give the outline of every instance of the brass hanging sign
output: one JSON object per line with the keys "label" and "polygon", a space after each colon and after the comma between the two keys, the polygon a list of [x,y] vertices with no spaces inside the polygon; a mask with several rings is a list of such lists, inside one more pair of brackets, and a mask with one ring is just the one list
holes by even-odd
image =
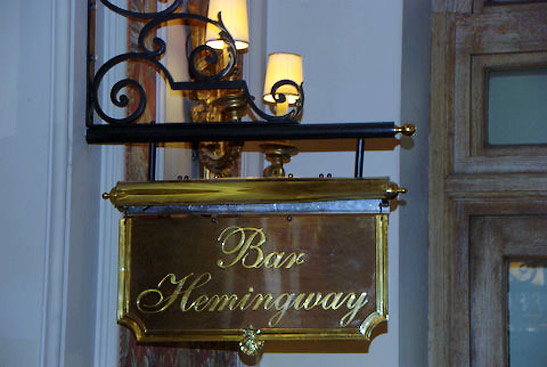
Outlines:
{"label": "brass hanging sign", "polygon": [[239,341],[242,350],[252,355],[264,340],[369,339],[375,326],[387,319],[387,229],[389,209],[385,201],[401,191],[385,179],[369,180],[317,179],[293,180],[232,180],[145,184],[120,184],[107,195],[117,207],[125,212],[121,225],[118,321],[133,330],[139,341]]}

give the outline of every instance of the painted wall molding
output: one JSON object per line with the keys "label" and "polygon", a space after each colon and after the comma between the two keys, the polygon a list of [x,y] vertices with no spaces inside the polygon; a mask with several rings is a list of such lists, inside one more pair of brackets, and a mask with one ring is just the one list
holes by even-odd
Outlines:
{"label": "painted wall molding", "polygon": [[[107,202],[98,198],[101,202],[100,206],[99,223],[97,290],[96,295],[97,308],[95,338],[94,367],[117,366],[119,362],[119,327],[116,322],[117,292],[118,246],[118,225],[121,215]],[[99,15],[100,21],[97,27],[99,33],[97,45],[97,56],[105,60],[126,47],[127,21],[112,12],[105,12]],[[125,146],[101,146],[100,192],[108,192],[117,182],[124,179],[125,163]],[[104,83],[110,84],[122,78],[115,73],[110,73]],[[105,102],[108,98],[108,90],[105,90],[101,97]],[[110,104],[106,103],[104,105],[114,109]]]}
{"label": "painted wall molding", "polygon": [[[116,366],[111,363],[99,364],[101,360],[97,358],[99,347],[112,342],[111,338],[97,345],[96,340],[103,334],[95,320],[103,320],[102,305],[107,303],[103,294],[97,294],[97,282],[106,289],[104,278],[110,275],[96,270],[108,267],[115,272],[116,268],[105,264],[112,255],[98,250],[100,244],[108,243],[103,238],[113,236],[111,228],[101,228],[101,238],[99,234],[99,218],[101,166],[101,148],[88,146],[84,137],[87,44],[87,2],[72,0],[51,0],[48,5],[49,13],[48,23],[50,28],[49,41],[50,58],[46,61],[50,66],[48,83],[50,112],[45,118],[49,127],[48,145],[47,204],[45,225],[46,235],[43,259],[43,289],[41,297],[41,326],[39,360],[39,367],[71,367]],[[111,161],[102,174],[103,181],[115,174],[117,167],[115,153],[103,153],[103,159]],[[115,219],[104,219],[115,224]]]}
{"label": "painted wall molding", "polygon": [[[119,327],[116,322],[118,258],[118,225],[121,215],[108,202],[103,201],[100,206],[99,229],[99,242],[97,292],[97,308],[95,338],[95,352],[94,367],[117,366],[119,355]],[[108,192],[117,182],[123,178],[124,170],[124,154],[125,150],[123,146],[103,146],[101,150],[102,155],[101,162],[101,192]]]}
{"label": "painted wall molding", "polygon": [[68,228],[70,224],[68,205],[70,200],[69,193],[69,179],[71,172],[69,164],[70,157],[69,136],[69,98],[67,85],[72,82],[70,74],[66,71],[70,69],[70,37],[72,25],[71,18],[71,0],[51,0],[50,13],[51,34],[50,35],[51,48],[50,67],[50,113],[47,118],[49,127],[48,178],[46,225],[46,235],[42,303],[42,316],[40,358],[40,366],[45,367],[62,366],[62,357],[65,347],[64,336],[66,309],[66,284],[68,241]]}

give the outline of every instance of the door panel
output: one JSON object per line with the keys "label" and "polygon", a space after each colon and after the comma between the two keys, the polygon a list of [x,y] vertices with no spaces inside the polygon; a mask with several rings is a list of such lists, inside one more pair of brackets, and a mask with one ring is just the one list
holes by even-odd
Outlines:
{"label": "door panel", "polygon": [[[519,274],[515,266],[523,261],[540,260],[547,259],[547,216],[476,216],[470,218],[470,243],[469,248],[470,262],[469,266],[470,272],[470,314],[471,366],[508,366],[510,360],[509,329],[509,299],[508,295],[509,275],[509,264],[513,264],[512,273]],[[547,345],[547,339],[540,339],[546,336],[547,324],[541,324],[542,315],[536,315],[536,319],[539,323],[534,325],[534,331],[529,328],[521,333],[520,337],[528,339],[542,346]],[[532,355],[527,356],[528,361],[546,360],[545,348],[541,347],[534,351]],[[523,361],[521,350],[514,350],[516,358],[512,362]],[[520,307],[521,311],[532,307],[532,303]],[[526,315],[511,314],[513,320]],[[547,364],[528,364],[527,366],[543,366]],[[513,341],[520,344],[513,333]],[[519,307],[513,307],[512,310],[518,311]],[[512,367],[517,366],[516,362],[511,364]],[[511,283],[515,286],[515,278]],[[526,279],[524,274],[521,278]]]}

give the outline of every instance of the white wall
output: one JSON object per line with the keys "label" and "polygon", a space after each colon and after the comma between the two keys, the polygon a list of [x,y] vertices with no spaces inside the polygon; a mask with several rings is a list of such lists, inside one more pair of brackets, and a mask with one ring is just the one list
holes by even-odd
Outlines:
{"label": "white wall", "polygon": [[[0,31],[5,48],[0,59],[2,78],[0,105],[0,171],[2,176],[0,187],[2,210],[0,223],[2,256],[0,256],[1,307],[0,318],[0,366],[33,366],[38,365],[42,319],[41,297],[44,287],[43,282],[47,228],[46,218],[48,206],[49,124],[50,107],[49,89],[51,25],[46,15],[45,21],[39,20],[46,14],[51,14],[48,2],[34,1],[29,11],[23,9],[28,5],[21,2],[5,2],[0,13]],[[33,29],[26,28],[26,22],[37,22]],[[23,42],[28,42],[29,47],[18,47]],[[36,62],[40,52],[43,63]]]}
{"label": "white wall", "polygon": [[2,80],[0,110],[0,191],[2,206],[0,225],[2,252],[0,259],[1,304],[0,309],[0,366],[28,367],[92,366],[94,350],[99,202],[100,148],[87,146],[84,139],[86,34],[87,2],[74,0],[31,0],[23,2],[3,2],[0,14],[0,26],[4,48],[0,62]]}
{"label": "white wall", "polygon": [[[278,0],[268,1],[267,24],[267,52],[294,52],[302,55],[304,64],[304,86],[306,99],[302,121],[316,123],[386,121],[400,122],[402,29],[402,0],[375,1],[347,0],[342,2],[329,0]],[[286,366],[323,366],[360,365],[397,366],[399,361],[398,349],[399,345],[398,316],[399,312],[398,265],[399,258],[398,211],[394,211],[390,217],[388,258],[389,304],[390,319],[387,334],[382,334],[372,341],[368,353],[323,354],[265,353],[261,363],[261,367]],[[285,169],[298,177],[317,177],[319,173],[332,173],[334,177],[354,177],[354,152],[339,152],[335,153],[299,153]],[[399,179],[399,148],[393,151],[365,152],[365,177],[389,176],[397,183]]]}

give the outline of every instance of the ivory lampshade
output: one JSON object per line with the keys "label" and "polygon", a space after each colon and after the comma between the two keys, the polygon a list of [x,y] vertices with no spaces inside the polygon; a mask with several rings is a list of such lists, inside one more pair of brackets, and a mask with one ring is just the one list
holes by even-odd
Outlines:
{"label": "ivory lampshade", "polygon": [[[209,4],[208,15],[210,19],[216,20],[220,11],[222,20],[225,26],[234,39],[237,50],[247,49],[249,45],[249,38],[247,14],[247,5],[246,0],[210,0]],[[205,40],[207,45],[216,49],[222,49],[226,44],[219,38],[219,29],[214,25],[207,23]]]}
{"label": "ivory lampshade", "polygon": [[[293,81],[299,85],[303,82],[302,63],[302,57],[299,55],[291,53],[273,53],[269,55],[265,81],[263,98],[266,103],[276,103],[271,93],[271,87],[277,82],[285,79]],[[289,105],[294,105],[299,97],[298,91],[293,85],[283,85],[276,91],[280,94],[284,94],[286,97]]]}

